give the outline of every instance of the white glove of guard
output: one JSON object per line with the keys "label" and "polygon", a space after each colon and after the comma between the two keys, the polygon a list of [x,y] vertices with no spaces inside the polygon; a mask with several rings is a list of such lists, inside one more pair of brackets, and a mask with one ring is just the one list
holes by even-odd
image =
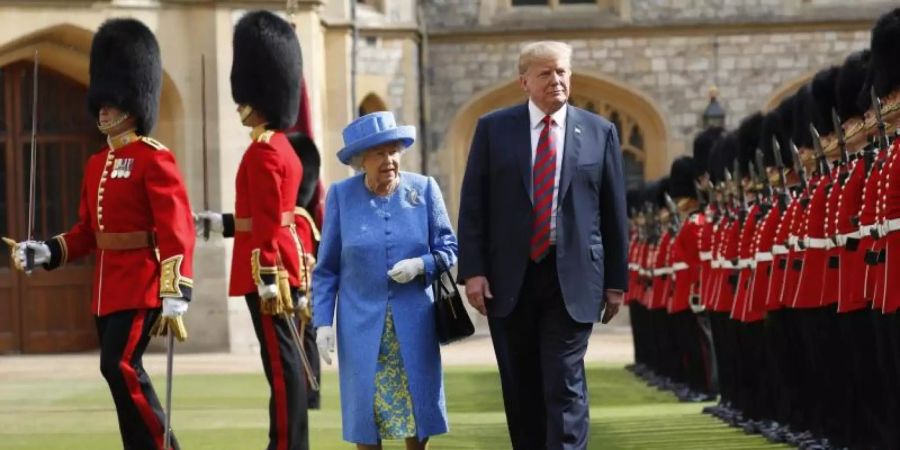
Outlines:
{"label": "white glove of guard", "polygon": [[415,277],[424,273],[424,261],[420,257],[402,260],[396,263],[390,271],[387,272],[388,276],[398,283],[407,283],[414,279]]}
{"label": "white glove of guard", "polygon": [[162,304],[162,317],[182,317],[187,311],[190,303],[182,298],[174,298],[164,297]]}
{"label": "white glove of guard", "polygon": [[316,342],[321,358],[326,364],[331,365],[332,363],[331,353],[335,352],[335,336],[333,327],[329,326],[321,326],[316,329],[317,336]]}
{"label": "white glove of guard", "polygon": [[261,299],[266,300],[274,298],[278,296],[278,290],[276,284],[264,284],[262,285],[257,285],[258,294]]}
{"label": "white glove of guard", "polygon": [[193,215],[196,236],[202,236],[204,229],[204,220],[208,219],[210,223],[210,231],[221,234],[224,232],[223,215],[220,213],[209,211],[203,211]]}
{"label": "white glove of guard", "polygon": [[309,304],[309,300],[307,296],[302,294],[299,298],[298,303],[298,308],[306,308]]}
{"label": "white glove of guard", "polygon": [[34,252],[34,262],[35,266],[41,265],[49,262],[51,257],[51,252],[48,246],[42,242],[32,240],[17,243],[14,254],[14,263],[19,270],[25,270],[26,258],[26,249],[32,249]]}

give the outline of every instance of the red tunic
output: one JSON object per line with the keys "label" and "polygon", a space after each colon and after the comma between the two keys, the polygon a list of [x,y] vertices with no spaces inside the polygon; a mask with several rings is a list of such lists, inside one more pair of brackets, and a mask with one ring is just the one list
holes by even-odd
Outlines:
{"label": "red tunic", "polygon": [[784,287],[785,276],[788,268],[789,260],[789,248],[788,241],[792,226],[800,209],[800,202],[797,198],[793,198],[789,204],[785,213],[778,222],[776,232],[771,251],[773,255],[772,272],[769,278],[768,287],[766,293],[766,300],[765,307],[767,311],[771,311],[780,309],[788,304],[782,303],[782,291]]}
{"label": "red tunic", "polygon": [[[195,239],[191,209],[184,184],[172,153],[161,144],[150,138],[136,136],[132,133],[116,139],[118,143],[113,147],[108,146],[88,159],[84,171],[78,221],[71,230],[48,241],[52,256],[46,268],[51,269],[94,252],[95,258],[92,291],[92,312],[98,317],[124,310],[160,307],[162,296],[190,300],[192,287],[192,258]],[[128,250],[99,249],[97,243],[97,237],[143,232],[155,236],[155,244]]]}
{"label": "red tunic", "polygon": [[738,272],[737,288],[730,316],[734,319],[743,322],[749,322],[762,319],[763,315],[757,314],[752,316],[747,314],[747,305],[753,273],[752,263],[755,255],[755,249],[754,242],[757,235],[760,207],[758,203],[750,207],[740,233],[737,268]]}
{"label": "red tunic", "polygon": [[[238,169],[236,183],[235,220],[251,219],[251,231],[235,230],[229,296],[241,296],[257,292],[257,284],[273,284],[279,265],[288,272],[290,285],[300,287],[299,254],[301,250],[291,224],[295,223],[293,217],[299,187],[302,177],[302,167],[299,159],[284,134],[270,130],[262,133],[252,142],[244,154]],[[291,217],[290,223],[284,223],[284,215]]]}
{"label": "red tunic", "polygon": [[864,297],[867,302],[872,302],[872,307],[876,309],[882,309],[883,295],[876,295],[876,290],[880,283],[883,265],[877,264],[868,264],[877,260],[883,243],[874,239],[870,231],[878,224],[878,205],[880,197],[879,189],[881,181],[884,153],[882,152],[872,168],[866,180],[863,195],[863,207],[860,216],[860,228],[864,237],[859,248],[865,251],[867,261],[864,280]]}
{"label": "red tunic", "polygon": [[806,226],[806,221],[809,210],[809,200],[808,191],[802,193],[795,213],[791,223],[787,241],[789,250],[787,260],[781,292],[781,302],[783,306],[794,307],[794,301],[797,290],[799,277],[803,263],[805,249],[799,245],[805,236]]}
{"label": "red tunic", "polygon": [[838,313],[844,313],[858,310],[865,307],[866,303],[863,290],[863,282],[865,275],[865,250],[860,243],[863,237],[860,232],[858,223],[862,207],[862,195],[866,177],[864,161],[856,160],[851,167],[850,174],[843,187],[839,203],[836,227],[840,259]]}
{"label": "red tunic", "polygon": [[652,287],[652,294],[648,308],[653,310],[667,307],[671,267],[670,260],[671,243],[672,239],[668,230],[662,234],[652,268],[653,268]]}
{"label": "red tunic", "polygon": [[736,220],[731,220],[724,233],[719,262],[721,266],[715,302],[714,311],[719,312],[730,313],[733,307],[735,294],[737,289],[738,275],[736,268],[736,262],[738,261],[741,229],[740,223]]}
{"label": "red tunic", "polygon": [[892,146],[891,153],[883,172],[883,189],[881,197],[884,223],[895,230],[886,229],[887,235],[883,238],[886,255],[884,267],[883,297],[884,301],[882,311],[886,314],[891,314],[900,309],[900,139],[896,139]]}
{"label": "red tunic", "polygon": [[825,235],[830,242],[826,251],[826,260],[823,287],[821,297],[822,306],[828,306],[838,304],[840,285],[839,257],[841,249],[834,245],[836,241],[837,231],[836,225],[838,218],[838,207],[843,188],[839,181],[840,169],[836,168],[832,173],[833,184],[828,194],[826,202]]}
{"label": "red tunic", "polygon": [[768,289],[773,269],[773,259],[772,248],[775,243],[776,234],[782,217],[780,205],[776,202],[765,215],[759,228],[755,245],[754,257],[755,267],[748,300],[747,311],[752,315],[760,315],[768,311],[767,304]]}
{"label": "red tunic", "polygon": [[[713,253],[715,232],[715,225],[708,215],[705,215],[703,225],[700,232],[699,255],[701,261],[700,284],[700,291],[701,303],[705,306],[709,305],[710,288],[713,278],[713,270],[711,265]],[[712,212],[711,207],[707,210]]]}
{"label": "red tunic", "polygon": [[689,309],[691,296],[699,294],[700,273],[701,269],[700,250],[700,238],[702,230],[706,224],[706,219],[704,213],[696,212],[688,216],[675,238],[672,253],[672,263],[674,283],[674,292],[667,308],[670,314],[681,312]]}
{"label": "red tunic", "polygon": [[802,258],[802,264],[792,305],[795,308],[812,308],[819,307],[822,303],[822,297],[823,285],[827,256],[825,228],[827,201],[827,195],[830,188],[828,179],[821,177],[818,182],[811,198],[805,222],[805,233],[802,241],[805,248]]}

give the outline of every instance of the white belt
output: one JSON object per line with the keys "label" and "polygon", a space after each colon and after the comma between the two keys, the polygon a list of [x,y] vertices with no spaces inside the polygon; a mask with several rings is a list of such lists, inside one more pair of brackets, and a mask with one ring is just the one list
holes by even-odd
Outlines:
{"label": "white belt", "polygon": [[871,232],[872,230],[877,228],[878,226],[877,224],[874,224],[870,225],[862,225],[859,229],[858,233],[862,236],[871,236]]}
{"label": "white belt", "polygon": [[857,231],[836,236],[836,242],[837,246],[841,247],[845,246],[849,239],[856,239],[858,240],[863,238],[861,229]]}
{"label": "white belt", "polygon": [[653,269],[652,272],[653,276],[659,276],[672,274],[672,268],[670,267],[663,267],[665,268]]}
{"label": "white belt", "polygon": [[675,262],[672,267],[672,271],[677,271],[684,270],[689,268],[688,264],[684,262]]}
{"label": "white belt", "polygon": [[808,237],[804,239],[804,243],[807,248],[814,249],[827,249],[831,248],[832,243],[830,239],[824,238],[810,238]]}
{"label": "white belt", "polygon": [[890,233],[895,231],[900,230],[900,219],[892,219],[885,222],[883,226],[884,234]]}
{"label": "white belt", "polygon": [[792,235],[790,235],[788,239],[788,246],[795,247],[799,244],[799,240],[798,236]]}
{"label": "white belt", "polygon": [[635,263],[629,263],[628,266],[629,270],[633,271],[637,271],[639,269],[639,265]]}
{"label": "white belt", "polygon": [[711,268],[716,269],[718,269],[722,267],[722,263],[723,261],[719,259],[716,259],[711,261]]}
{"label": "white belt", "polygon": [[774,249],[773,247],[773,252],[757,252],[755,255],[755,260],[756,262],[760,262],[773,261],[773,257]]}
{"label": "white belt", "polygon": [[772,252],[773,255],[786,255],[790,252],[786,246],[775,244],[777,245],[773,245]]}
{"label": "white belt", "polygon": [[730,269],[736,269],[738,268],[732,261],[728,260],[723,260],[719,263],[721,264],[721,268]]}
{"label": "white belt", "polygon": [[701,252],[699,253],[699,257],[701,261],[711,261],[713,255],[711,251],[709,252]]}

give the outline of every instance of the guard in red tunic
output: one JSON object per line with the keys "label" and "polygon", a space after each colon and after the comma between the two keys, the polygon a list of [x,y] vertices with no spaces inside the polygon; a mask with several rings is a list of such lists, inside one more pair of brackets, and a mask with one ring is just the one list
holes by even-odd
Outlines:
{"label": "guard in red tunic", "polygon": [[[680,228],[672,244],[672,265],[674,284],[674,291],[668,306],[669,319],[673,326],[688,389],[684,392],[678,393],[680,399],[690,401],[707,401],[714,398],[711,378],[710,355],[710,347],[704,336],[697,317],[691,308],[693,304],[699,304],[701,260],[700,255],[700,234],[706,223],[706,218],[701,209],[696,188],[702,173],[698,163],[693,158],[685,156],[675,160],[672,164],[670,174],[669,193],[676,203],[678,209]],[[712,133],[721,134],[721,130],[712,128]],[[710,144],[715,141],[709,138]]]}
{"label": "guard in red tunic", "polygon": [[[176,323],[187,310],[192,290],[192,259],[195,237],[187,193],[172,153],[163,145],[147,136],[156,124],[162,76],[159,48],[155,37],[145,25],[133,19],[111,19],[101,26],[92,42],[88,107],[97,118],[100,131],[107,135],[107,146],[90,157],[85,167],[78,221],[72,229],[43,243],[32,241],[18,245],[17,265],[23,265],[25,246],[35,251],[35,263],[49,270],[90,255],[95,256],[92,303],[100,344],[100,369],[109,386],[116,407],[123,446],[129,449],[162,449],[164,436],[164,413],[149,377],[142,365],[142,356],[149,342],[151,328],[161,316]],[[180,447],[173,437],[173,448]]]}
{"label": "guard in red tunic", "polygon": [[197,228],[202,229],[204,219],[209,221],[211,229],[234,239],[229,295],[245,297],[260,345],[262,361],[270,388],[268,450],[308,449],[308,408],[306,374],[295,335],[293,309],[306,307],[299,296],[309,285],[303,266],[310,266],[314,235],[309,222],[298,236],[295,210],[303,176],[303,168],[295,150],[283,132],[296,122],[300,98],[301,56],[299,43],[291,24],[268,11],[253,11],[243,16],[235,27],[233,43],[234,53],[231,77],[232,94],[243,125],[251,128],[251,142],[243,156],[237,172],[235,213],[231,214],[204,212],[197,214]]}

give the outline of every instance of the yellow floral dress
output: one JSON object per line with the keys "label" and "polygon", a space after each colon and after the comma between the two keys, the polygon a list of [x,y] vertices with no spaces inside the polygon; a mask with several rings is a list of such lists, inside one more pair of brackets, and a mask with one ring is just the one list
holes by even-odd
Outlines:
{"label": "yellow floral dress", "polygon": [[390,306],[388,304],[384,330],[382,335],[375,377],[375,384],[376,388],[374,401],[375,419],[381,439],[402,439],[416,436],[416,427],[407,375],[404,368],[400,352],[400,345],[396,335]]}

